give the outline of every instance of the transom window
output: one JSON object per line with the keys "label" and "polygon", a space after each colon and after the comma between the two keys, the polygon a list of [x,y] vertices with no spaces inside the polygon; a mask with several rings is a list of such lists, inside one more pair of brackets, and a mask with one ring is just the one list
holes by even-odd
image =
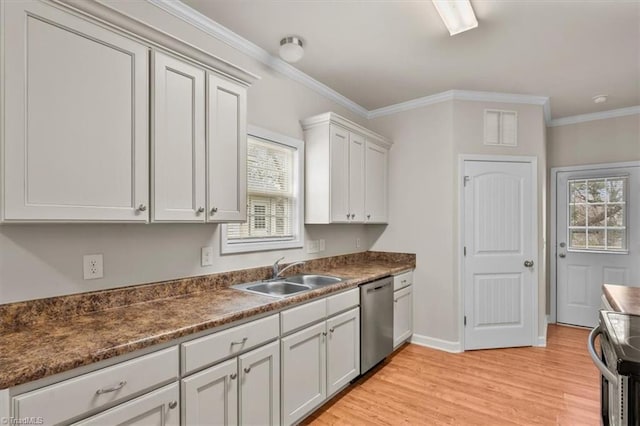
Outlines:
{"label": "transom window", "polygon": [[626,201],[627,177],[621,176],[587,179],[577,179],[569,180],[568,184],[569,210],[568,214],[569,250],[584,251],[600,251],[623,252],[627,250],[627,206]]}
{"label": "transom window", "polygon": [[302,174],[303,142],[257,128],[251,128],[247,142],[247,222],[243,223],[223,225],[222,252],[227,253],[302,247]]}

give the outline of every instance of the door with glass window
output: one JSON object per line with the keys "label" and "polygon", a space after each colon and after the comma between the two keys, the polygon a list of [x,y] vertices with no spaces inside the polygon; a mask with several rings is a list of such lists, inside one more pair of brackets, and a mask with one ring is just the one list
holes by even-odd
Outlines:
{"label": "door with glass window", "polygon": [[640,286],[640,212],[638,208],[640,201],[640,167],[615,168],[559,172],[557,179],[557,232],[556,236],[557,300],[557,322],[590,327],[597,324],[603,284],[612,284]]}

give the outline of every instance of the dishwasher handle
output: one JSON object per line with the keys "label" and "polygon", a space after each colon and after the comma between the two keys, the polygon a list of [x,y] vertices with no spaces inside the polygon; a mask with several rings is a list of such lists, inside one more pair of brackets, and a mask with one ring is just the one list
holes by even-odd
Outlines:
{"label": "dishwasher handle", "polygon": [[390,285],[391,285],[392,282],[390,281],[386,283],[376,287],[369,288],[366,290],[368,294],[370,292],[378,291]]}
{"label": "dishwasher handle", "polygon": [[595,346],[595,341],[596,337],[602,334],[602,330],[600,326],[597,326],[590,332],[588,342],[588,351],[594,363],[603,376],[614,386],[617,386],[618,382],[617,376],[612,373],[602,361],[598,355]]}

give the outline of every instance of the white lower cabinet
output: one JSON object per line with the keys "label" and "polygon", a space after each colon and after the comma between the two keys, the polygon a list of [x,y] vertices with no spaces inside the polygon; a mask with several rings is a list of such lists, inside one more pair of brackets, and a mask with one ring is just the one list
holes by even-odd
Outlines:
{"label": "white lower cabinet", "polygon": [[307,415],[360,374],[360,324],[359,307],[304,329],[282,339],[282,390],[283,424],[288,425],[295,423]]}
{"label": "white lower cabinet", "polygon": [[276,341],[192,375],[182,380],[183,425],[276,425],[280,423],[280,367],[279,342]]}
{"label": "white lower cabinet", "polygon": [[104,412],[74,424],[75,426],[128,425],[132,425],[179,426],[180,420],[179,387],[177,382],[129,401]]}
{"label": "white lower cabinet", "polygon": [[412,337],[413,331],[413,272],[411,271],[394,276],[394,328],[393,333],[394,345],[394,349]]}

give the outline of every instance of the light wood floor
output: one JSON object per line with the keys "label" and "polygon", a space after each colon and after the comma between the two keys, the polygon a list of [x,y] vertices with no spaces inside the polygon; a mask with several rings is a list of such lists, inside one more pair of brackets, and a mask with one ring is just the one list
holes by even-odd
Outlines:
{"label": "light wood floor", "polygon": [[315,425],[337,424],[346,425],[366,424],[371,425],[438,425],[442,424],[471,425],[599,425],[599,376],[587,353],[586,346],[588,330],[550,325],[548,331],[548,346],[544,348],[520,348],[471,351],[460,354],[451,354],[414,345],[406,345],[383,364],[338,395],[307,420],[304,424]]}

